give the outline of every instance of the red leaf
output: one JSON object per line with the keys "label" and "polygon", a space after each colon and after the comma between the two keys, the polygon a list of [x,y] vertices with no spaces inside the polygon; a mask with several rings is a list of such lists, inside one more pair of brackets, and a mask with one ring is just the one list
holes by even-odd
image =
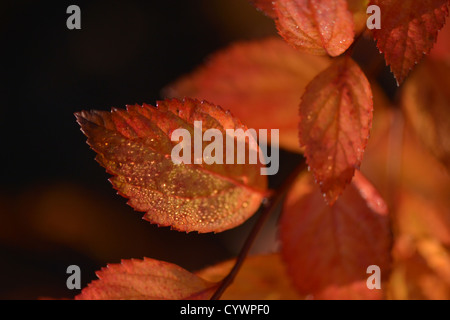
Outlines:
{"label": "red leaf", "polygon": [[268,16],[272,18],[276,18],[276,14],[274,10],[274,5],[272,4],[276,1],[274,0],[250,0],[251,3],[258,9],[262,11]]}
{"label": "red leaf", "polygon": [[[76,114],[77,119],[88,139],[88,143],[98,154],[96,160],[115,176],[109,180],[120,194],[130,199],[129,204],[138,211],[146,212],[145,219],[162,226],[170,226],[179,231],[217,232],[232,228],[244,222],[257,210],[265,194],[267,186],[267,177],[260,174],[261,163],[251,164],[215,164],[175,164],[171,158],[172,149],[179,141],[172,142],[171,137],[174,129],[185,128],[191,133],[191,155],[195,137],[193,122],[202,121],[202,132],[210,128],[218,128],[225,136],[225,129],[247,129],[238,120],[222,109],[209,103],[188,99],[181,101],[175,100],[159,101],[156,108],[145,104],[141,106],[127,106],[127,111],[115,109],[111,112],[97,111],[83,111]],[[202,151],[208,145],[204,141]],[[250,140],[245,149],[249,150]],[[224,146],[227,140],[223,137]]]}
{"label": "red leaf", "polygon": [[348,5],[346,0],[278,0],[275,4],[275,8],[278,18],[276,22],[280,35],[290,44],[299,50],[314,54],[328,54],[332,56],[338,56],[347,50],[353,42],[354,38],[354,25],[352,13],[348,9]]}
{"label": "red leaf", "polygon": [[79,300],[178,300],[185,299],[194,300],[209,299],[217,288],[217,284],[205,280],[195,275],[176,265],[169,263],[147,258],[141,260],[122,260],[121,264],[111,264],[96,273],[99,279],[92,282],[74,299]]}
{"label": "red leaf", "polygon": [[278,129],[280,134],[280,146],[289,150],[299,152],[298,137],[298,104],[305,87],[317,74],[329,65],[329,59],[300,53],[288,45],[281,39],[270,38],[260,41],[246,42],[235,44],[211,57],[206,65],[201,67],[189,75],[180,79],[165,90],[165,96],[182,98],[186,96],[211,101],[228,109],[249,127],[257,130],[262,129]]}
{"label": "red leaf", "polygon": [[368,139],[372,123],[373,109],[372,94],[369,82],[357,64],[350,57],[344,57],[320,74],[308,85],[300,106],[300,144],[305,147],[305,154],[308,163],[313,172],[328,203],[333,204],[353,177],[355,168],[359,168]]}
{"label": "red leaf", "polygon": [[280,233],[282,245],[282,254],[287,264],[288,271],[300,293],[305,294],[312,294],[315,299],[378,299],[382,297],[382,290],[369,290],[366,285],[368,276],[367,268],[372,265],[380,266],[382,282],[388,277],[390,270],[390,256],[391,238],[386,204],[373,187],[358,171],[351,185],[344,193],[334,206],[330,207],[325,204],[317,187],[309,174],[305,174],[300,177],[289,193],[283,211],[280,224]]}
{"label": "red leaf", "polygon": [[379,6],[381,10],[381,29],[373,29],[373,35],[376,40],[379,50],[385,54],[386,63],[391,66],[391,69],[397,80],[398,84],[401,84],[414,66],[423,58],[424,54],[428,54],[436,41],[438,32],[444,25],[446,17],[448,14],[448,0],[423,0],[419,1],[413,0],[371,0],[369,4]]}

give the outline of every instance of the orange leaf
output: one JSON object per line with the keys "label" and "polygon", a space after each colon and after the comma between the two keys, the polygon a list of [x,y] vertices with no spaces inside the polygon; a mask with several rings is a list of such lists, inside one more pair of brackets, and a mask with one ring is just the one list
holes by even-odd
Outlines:
{"label": "orange leaf", "polygon": [[208,60],[207,64],[191,74],[179,80],[165,90],[165,95],[169,97],[189,97],[205,99],[229,109],[250,128],[258,129],[280,129],[280,146],[292,151],[299,151],[298,138],[298,104],[305,87],[317,74],[329,65],[329,59],[300,53],[288,45],[281,39],[271,38],[266,40],[241,43],[236,44],[216,54]]}
{"label": "orange leaf", "polygon": [[262,11],[268,16],[272,18],[276,18],[276,14],[274,10],[274,5],[272,4],[276,1],[272,0],[250,0],[250,1],[258,10]]}
{"label": "orange leaf", "polygon": [[436,41],[438,32],[444,25],[446,17],[448,14],[448,0],[423,0],[419,1],[413,0],[371,0],[369,4],[379,6],[381,10],[381,29],[374,29],[373,34],[378,46],[379,50],[385,54],[386,63],[391,66],[391,69],[397,80],[398,84],[401,84],[414,66],[423,58],[424,54],[428,54]]}
{"label": "orange leaf", "polygon": [[382,290],[369,290],[366,285],[369,274],[366,273],[369,266],[376,265],[380,267],[382,281],[388,277],[390,270],[390,255],[391,239],[387,207],[372,185],[363,176],[358,171],[351,185],[332,208],[325,204],[317,187],[308,173],[301,176],[288,194],[281,219],[280,226],[280,233],[282,245],[282,254],[287,264],[288,271],[300,293],[309,294],[318,299],[378,299],[382,297]]}
{"label": "orange leaf", "polygon": [[346,0],[278,0],[275,4],[275,10],[278,18],[276,24],[280,34],[289,44],[300,50],[313,54],[322,55],[327,54],[331,56],[337,56],[345,52],[353,42],[354,38],[354,25],[352,13],[348,9],[348,5]]}
{"label": "orange leaf", "polygon": [[196,300],[209,299],[217,288],[217,284],[204,280],[180,267],[174,264],[147,258],[141,260],[134,259],[128,260],[122,260],[121,264],[111,264],[96,273],[99,279],[92,282],[74,299],[78,300],[179,300],[183,299]]}
{"label": "orange leaf", "polygon": [[[366,12],[369,0],[347,0],[348,6],[349,11],[353,14],[353,18],[355,27],[355,33],[359,33],[363,31],[366,26],[367,15]],[[258,10],[262,11],[269,17],[276,20],[277,16],[274,7],[275,0],[249,0]]]}
{"label": "orange leaf", "polygon": [[[225,129],[247,129],[238,120],[222,109],[209,103],[188,99],[181,101],[175,100],[159,101],[156,108],[145,104],[141,106],[127,106],[127,111],[115,109],[111,112],[97,111],[83,111],[76,114],[77,119],[88,139],[88,143],[98,154],[96,160],[114,176],[110,180],[119,193],[129,199],[129,204],[138,211],[146,212],[145,219],[162,226],[170,226],[179,231],[217,232],[232,228],[244,222],[257,210],[266,192],[267,184],[267,177],[260,174],[261,163],[251,164],[215,164],[207,164],[203,161],[199,164],[175,164],[171,158],[172,149],[179,141],[171,141],[172,134],[175,129],[183,128],[189,131],[192,143],[186,142],[187,147],[192,147],[196,135],[202,135],[194,132],[193,121],[202,121],[202,131],[215,127],[225,135]],[[207,145],[203,142],[202,151]],[[235,156],[237,155],[235,142]],[[253,144],[247,141],[248,146]],[[225,136],[223,140],[225,149]]]}
{"label": "orange leaf", "polygon": [[405,84],[402,96],[402,105],[408,119],[422,141],[435,156],[450,170],[450,121],[449,117],[450,101],[450,61],[448,64],[427,61],[417,69],[417,70]]}
{"label": "orange leaf", "polygon": [[[287,276],[284,264],[279,254],[269,254],[267,255],[261,255],[251,256],[246,259],[232,284],[227,289],[224,293],[221,298],[225,300],[295,300],[303,298],[296,292]],[[199,277],[212,282],[219,282],[227,275],[235,263],[235,258],[228,261],[206,268],[196,273]]]}
{"label": "orange leaf", "polygon": [[367,143],[372,122],[373,108],[372,94],[369,82],[357,64],[349,56],[338,60],[330,67],[319,75],[308,85],[300,106],[300,144],[305,147],[305,154],[307,161],[315,176],[328,203],[332,205],[352,179],[355,169],[359,167],[362,160],[363,153]]}

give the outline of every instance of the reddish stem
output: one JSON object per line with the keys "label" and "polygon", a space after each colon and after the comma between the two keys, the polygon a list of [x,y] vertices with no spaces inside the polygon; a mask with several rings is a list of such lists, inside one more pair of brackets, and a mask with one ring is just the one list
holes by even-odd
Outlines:
{"label": "reddish stem", "polygon": [[295,169],[276,191],[270,199],[264,210],[259,217],[248,236],[238,256],[234,266],[225,278],[221,282],[218,288],[211,298],[211,300],[218,300],[227,288],[231,285],[245,260],[251,247],[259,232],[269,216],[272,214],[282,201],[285,195],[295,181],[297,177],[306,167],[305,162],[301,162]]}

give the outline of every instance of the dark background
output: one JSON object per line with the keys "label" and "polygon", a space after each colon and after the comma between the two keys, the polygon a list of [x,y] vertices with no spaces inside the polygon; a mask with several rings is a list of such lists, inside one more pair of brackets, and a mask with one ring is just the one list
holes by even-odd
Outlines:
{"label": "dark background", "polygon": [[[273,22],[257,11],[244,0],[202,0],[168,1],[1,1],[0,8],[1,72],[3,80],[0,90],[1,169],[0,192],[0,299],[34,299],[42,297],[70,298],[79,292],[66,289],[66,267],[74,263],[82,269],[82,286],[95,278],[94,271],[109,263],[117,263],[121,259],[149,257],[174,262],[190,270],[195,270],[235,255],[254,218],[239,228],[216,235],[185,234],[153,226],[141,220],[142,214],[134,212],[109,184],[105,170],[94,161],[95,154],[86,144],[73,115],[77,111],[88,109],[108,110],[112,107],[123,107],[127,104],[156,103],[163,87],[202,63],[208,55],[236,40],[259,38],[276,33]],[[81,8],[81,30],[67,30],[66,25],[66,8],[74,3]],[[273,246],[273,230],[268,228],[255,248],[263,251]],[[281,164],[281,177],[290,169]]]}
{"label": "dark background", "polygon": [[[126,199],[118,196],[108,181],[109,176],[101,166],[94,161],[95,154],[87,145],[72,113],[86,109],[110,110],[111,106],[121,108],[128,104],[154,104],[161,97],[160,92],[168,84],[202,64],[209,55],[235,41],[256,39],[277,34],[273,21],[255,10],[246,0],[132,1],[20,1],[0,1],[1,74],[4,82],[0,87],[1,172],[0,187],[0,299],[73,298],[80,290],[71,291],[66,288],[67,266],[74,264],[81,268],[82,287],[95,278],[95,271],[109,263],[118,263],[122,259],[149,257],[175,263],[189,270],[194,271],[236,255],[258,214],[238,228],[218,234],[179,233],[166,228],[159,228],[141,220],[142,215],[126,205]],[[396,88],[395,81],[371,39],[360,38],[355,45],[359,56],[353,56],[368,74],[378,74],[379,83],[391,98],[395,98]],[[253,248],[253,252],[266,252],[276,248],[276,214],[262,231]],[[275,189],[302,157],[281,151],[279,174],[269,178],[270,186]],[[81,8],[81,30],[67,30],[67,7],[73,3]]]}

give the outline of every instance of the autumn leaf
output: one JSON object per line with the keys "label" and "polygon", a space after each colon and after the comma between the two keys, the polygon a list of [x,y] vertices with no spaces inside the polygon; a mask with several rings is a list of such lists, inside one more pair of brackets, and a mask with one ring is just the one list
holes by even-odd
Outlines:
{"label": "autumn leaf", "polygon": [[423,65],[419,66],[417,70],[405,84],[402,94],[402,103],[403,109],[410,123],[421,140],[436,157],[450,170],[450,121],[449,117],[450,103],[450,63],[438,63],[430,61],[426,61]]}
{"label": "autumn leaf", "polygon": [[347,0],[277,0],[275,3],[275,10],[277,15],[276,24],[280,35],[290,44],[299,50],[312,54],[322,55],[327,54],[331,56],[338,56],[345,52],[353,42],[354,38],[354,25],[352,13],[348,9]]}
{"label": "autumn leaf", "polygon": [[284,206],[280,224],[280,233],[283,257],[286,262],[288,271],[300,293],[305,294],[311,294],[314,299],[380,299],[383,295],[382,290],[369,290],[365,284],[369,276],[366,272],[369,266],[376,265],[380,267],[382,281],[388,277],[390,270],[390,255],[391,239],[387,206],[370,183],[363,177],[361,173],[357,172],[352,183],[332,207],[326,205],[310,174],[306,173],[300,176],[289,193]]}
{"label": "autumn leaf", "polygon": [[276,12],[275,14],[273,3],[276,1],[274,0],[250,0],[251,3],[259,10],[263,12],[268,16],[272,18],[275,18],[276,16]]}
{"label": "autumn leaf", "polygon": [[359,168],[368,139],[372,121],[373,104],[370,84],[357,64],[349,57],[344,57],[334,62],[334,64],[317,76],[308,86],[302,98],[300,109],[300,144],[305,147],[305,154],[308,163],[328,203],[332,205],[352,179],[355,168]]}
{"label": "autumn leaf", "polygon": [[[218,232],[234,227],[242,223],[256,211],[266,193],[267,177],[261,174],[262,163],[249,164],[248,160],[243,164],[207,164],[203,161],[199,164],[193,164],[195,152],[191,151],[195,142],[182,142],[191,153],[192,164],[175,164],[171,156],[172,149],[180,140],[170,141],[174,130],[181,128],[187,129],[193,140],[209,128],[216,128],[224,135],[226,129],[247,129],[228,112],[207,102],[188,99],[181,101],[176,99],[158,102],[157,107],[146,105],[127,106],[127,110],[114,109],[110,112],[100,111],[83,111],[75,115],[83,131],[88,138],[88,144],[98,153],[96,160],[114,176],[110,180],[119,193],[129,199],[129,204],[137,211],[146,212],[144,219],[161,226],[170,226],[178,231]],[[194,128],[194,121],[202,121],[202,132]],[[249,137],[246,150],[257,144]],[[208,144],[203,142],[203,152]],[[222,143],[226,149],[225,136]],[[237,154],[235,141],[235,155]]]}
{"label": "autumn leaf", "polygon": [[448,0],[424,0],[420,1],[410,0],[371,0],[369,5],[376,5],[380,7],[381,13],[381,29],[374,29],[373,34],[379,49],[385,56],[386,63],[390,65],[399,85],[403,82],[413,67],[422,59],[425,54],[428,54],[436,41],[439,30],[444,26],[446,17],[448,14]]}
{"label": "autumn leaf", "polygon": [[208,100],[229,110],[237,117],[246,123],[248,127],[256,129],[278,129],[280,134],[280,146],[289,150],[299,152],[298,137],[298,103],[307,84],[321,71],[329,65],[329,59],[300,53],[288,45],[281,39],[270,38],[266,40],[238,43],[212,56],[206,65],[179,80],[165,89],[165,96],[179,98],[190,97]]}
{"label": "autumn leaf", "polygon": [[[366,25],[367,16],[366,11],[369,1],[370,0],[347,0],[348,7],[349,11],[353,14],[354,25],[356,34],[361,32],[365,29]],[[273,19],[277,19],[276,13],[274,9],[274,4],[277,0],[250,0],[251,3],[259,10],[265,13],[269,17]]]}
{"label": "autumn leaf", "polygon": [[[221,299],[226,300],[296,300],[304,298],[297,293],[286,273],[285,267],[280,255],[281,254],[275,253],[274,254],[258,255],[247,257],[233,282],[222,295]],[[212,282],[219,282],[227,275],[235,263],[235,258],[204,269],[196,273],[199,277]]]}
{"label": "autumn leaf", "polygon": [[174,264],[147,258],[141,260],[134,259],[128,260],[122,260],[121,264],[111,264],[97,272],[99,280],[95,280],[88,285],[79,295],[74,298],[77,300],[180,300],[184,299],[195,300],[209,299],[217,288],[218,284],[207,281]]}

